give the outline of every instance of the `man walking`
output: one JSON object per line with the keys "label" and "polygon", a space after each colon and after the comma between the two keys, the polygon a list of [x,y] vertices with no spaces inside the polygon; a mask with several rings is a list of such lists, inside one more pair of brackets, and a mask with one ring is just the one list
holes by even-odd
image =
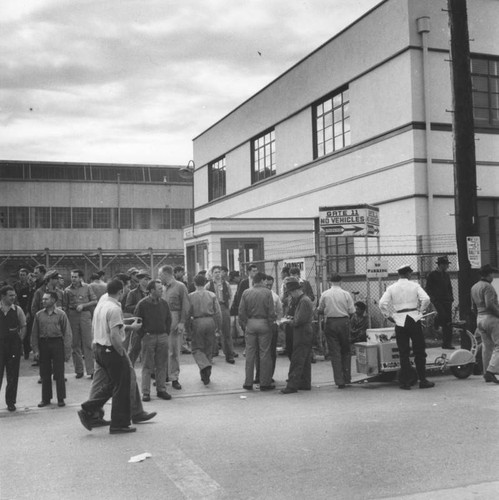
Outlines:
{"label": "man walking", "polygon": [[491,284],[493,280],[493,275],[499,273],[499,269],[493,267],[489,264],[485,264],[480,270],[481,279],[471,289],[471,297],[474,309],[477,315],[477,330],[480,334],[482,339],[482,354],[483,366],[485,371],[484,376],[485,382],[491,382],[495,384],[499,384],[499,380],[496,376],[499,372],[499,306],[497,293],[495,289]]}
{"label": "man walking", "polygon": [[[233,364],[235,363],[233,350],[233,344],[230,325],[230,314],[231,292],[230,287],[226,281],[222,278],[221,266],[213,266],[211,272],[212,279],[206,284],[206,289],[212,292],[216,295],[220,308],[222,316],[220,331],[222,339],[222,349],[227,363]],[[215,351],[219,350],[216,346]]]}
{"label": "man walking", "polygon": [[181,348],[185,331],[185,323],[190,307],[188,294],[186,286],[182,283],[176,280],[173,275],[173,267],[168,265],[160,267],[158,276],[164,286],[163,297],[169,305],[172,321],[168,344],[168,378],[172,383],[172,387],[177,390],[181,390],[181,385],[179,381]]}
{"label": "man walking", "polygon": [[295,304],[294,316],[291,320],[291,324],[293,328],[293,349],[286,388],[282,389],[280,393],[287,394],[294,393],[300,390],[311,390],[311,356],[313,337],[312,318],[313,320],[314,307],[310,297],[305,294],[300,283],[297,278],[292,277],[286,283],[286,288],[289,294],[293,297]]}
{"label": "man walking", "polygon": [[404,265],[398,269],[399,278],[397,282],[389,286],[381,298],[379,304],[380,309],[385,316],[395,322],[396,341],[399,352],[401,367],[399,377],[400,389],[410,390],[414,377],[410,361],[411,342],[415,365],[420,389],[432,388],[435,384],[426,379],[426,348],[421,323],[422,314],[430,304],[430,298],[419,284],[409,280],[413,271],[409,265]]}
{"label": "man walking", "polygon": [[[27,322],[29,323],[30,304],[31,294],[30,286],[28,280],[29,271],[25,268],[21,268],[18,273],[19,279],[13,286],[16,293],[16,297],[17,305],[19,305],[25,314]],[[29,354],[31,350],[29,331],[28,332],[24,339],[23,343],[24,359],[29,359]]]}
{"label": "man walking", "polygon": [[[108,283],[107,288],[108,296],[101,298],[95,310],[92,325],[94,333],[94,349],[96,362],[105,373],[112,387],[112,400],[110,434],[135,432],[135,428],[130,426],[131,414],[130,393],[131,387],[130,364],[123,345],[124,333],[125,328],[135,330],[140,329],[140,324],[136,321],[131,325],[125,327],[120,301],[123,294],[123,283],[116,278]],[[101,391],[81,405],[82,409],[77,412],[83,426],[89,430],[92,430],[91,419],[95,413],[100,411],[109,398],[109,390],[107,386],[103,386]]]}
{"label": "man walking", "polygon": [[449,275],[447,271],[449,267],[449,260],[447,256],[440,256],[437,260],[437,269],[429,273],[426,284],[426,289],[431,301],[437,312],[435,323],[436,327],[440,326],[442,329],[442,338],[443,336],[442,349],[454,350],[452,344],[452,313],[453,291]]}
{"label": "man walking", "polygon": [[272,376],[272,360],[271,355],[272,325],[276,318],[272,293],[265,285],[266,274],[257,271],[253,279],[253,286],[245,290],[242,295],[238,311],[240,324],[245,331],[246,349],[245,381],[243,388],[247,390],[252,390],[253,386],[255,363],[255,354],[258,349],[260,356],[260,391],[274,390],[276,386],[271,384]]}
{"label": "man walking", "polygon": [[321,295],[317,312],[325,317],[325,335],[327,342],[332,365],[334,379],[335,383],[339,389],[344,389],[347,385],[351,383],[351,351],[350,346],[349,323],[350,317],[355,311],[353,299],[350,293],[341,288],[341,282],[342,278],[338,273],[333,273],[330,278],[332,287]]}
{"label": "man walking", "polygon": [[192,338],[191,342],[192,354],[199,368],[202,382],[207,386],[210,382],[212,363],[213,345],[215,341],[215,330],[221,328],[222,318],[219,301],[214,293],[206,289],[206,278],[202,275],[196,275],[194,281],[197,290],[189,294],[190,308],[189,316],[192,322]]}
{"label": "man walking", "polygon": [[14,287],[7,285],[0,288],[0,390],[2,385],[3,377],[5,370],[7,382],[5,393],[5,400],[9,411],[15,411],[18,385],[20,360],[23,339],[26,334],[26,319],[21,307],[15,305],[16,296]]}
{"label": "man walking", "polygon": [[34,353],[39,356],[40,370],[40,375],[42,383],[42,399],[37,407],[44,407],[50,404],[52,397],[52,373],[56,384],[56,391],[59,408],[65,406],[66,391],[64,371],[64,363],[69,360],[71,355],[72,333],[67,316],[63,310],[56,307],[58,295],[55,291],[48,291],[43,294],[42,303],[44,308],[37,313],[34,319],[31,340]]}
{"label": "man walking", "polygon": [[63,308],[67,315],[69,320],[73,337],[72,340],[72,354],[76,378],[82,378],[84,374],[84,364],[87,375],[92,378],[94,370],[94,360],[92,350],[92,321],[91,310],[97,303],[97,299],[94,293],[88,284],[83,283],[83,271],[78,269],[71,270],[71,285],[64,290],[63,304]]}
{"label": "man walking", "polygon": [[151,280],[145,288],[149,295],[141,300],[135,308],[134,315],[142,320],[142,329],[133,335],[142,338],[142,352],[143,356],[142,371],[142,401],[147,402],[151,400],[150,396],[151,374],[155,373],[157,397],[166,400],[170,400],[171,396],[166,390],[166,385],[168,350],[168,339],[171,327],[171,316],[168,304],[162,297],[163,287],[160,280]]}

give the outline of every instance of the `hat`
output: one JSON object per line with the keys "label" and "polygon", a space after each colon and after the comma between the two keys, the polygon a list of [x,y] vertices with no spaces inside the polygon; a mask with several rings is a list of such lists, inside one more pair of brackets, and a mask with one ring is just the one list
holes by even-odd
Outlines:
{"label": "hat", "polygon": [[404,265],[398,268],[397,270],[398,274],[405,274],[410,273],[414,272],[413,271],[409,264],[404,264]]}
{"label": "hat", "polygon": [[133,267],[129,269],[128,268],[127,274],[131,276],[132,275],[134,275],[138,273],[140,271],[137,268]]}
{"label": "hat", "polygon": [[301,285],[298,279],[290,277],[285,282],[286,291],[291,292],[289,291],[297,290],[301,288]]}
{"label": "hat", "polygon": [[448,264],[450,263],[448,258],[445,254],[444,256],[439,256],[437,259],[436,263],[439,264],[443,263]]}
{"label": "hat", "polygon": [[136,278],[139,279],[141,279],[146,278],[151,279],[151,277],[147,271],[141,270],[136,274]]}
{"label": "hat", "polygon": [[480,273],[483,277],[484,276],[494,273],[499,273],[499,269],[496,268],[491,266],[490,264],[486,264],[480,268]]}
{"label": "hat", "polygon": [[55,270],[51,270],[53,271],[49,271],[45,276],[45,280],[55,279],[59,279],[60,277],[59,273]]}
{"label": "hat", "polygon": [[330,277],[330,281],[333,282],[340,282],[342,279],[341,275],[337,273],[332,273]]}

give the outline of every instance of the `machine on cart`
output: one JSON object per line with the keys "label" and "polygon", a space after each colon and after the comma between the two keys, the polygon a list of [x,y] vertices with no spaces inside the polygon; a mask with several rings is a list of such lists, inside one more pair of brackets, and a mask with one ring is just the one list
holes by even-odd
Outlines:
{"label": "machine on cart", "polygon": [[[367,342],[355,343],[357,372],[367,376],[356,382],[373,381],[390,381],[395,380],[400,369],[400,360],[398,348],[395,339],[395,327],[387,328],[367,329]],[[459,348],[448,353],[438,349],[427,349],[428,355],[426,367],[429,370],[438,370],[442,372],[448,368],[455,377],[462,379],[469,377],[474,371],[476,356],[478,345],[475,336],[464,328],[464,322],[453,323],[454,330],[459,332],[462,346],[470,346],[469,349]],[[436,355],[431,356],[428,351],[436,351]],[[410,362],[414,366],[413,357]]]}

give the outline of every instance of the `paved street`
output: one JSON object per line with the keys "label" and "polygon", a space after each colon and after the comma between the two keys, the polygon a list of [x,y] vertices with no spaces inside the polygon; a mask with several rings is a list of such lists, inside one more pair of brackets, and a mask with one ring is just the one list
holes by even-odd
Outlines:
{"label": "paved street", "polygon": [[[181,391],[172,391],[174,398],[169,402],[153,399],[145,408],[159,413],[154,420],[137,426],[137,433],[130,435],[109,435],[106,429],[84,430],[75,413],[88,394],[89,379],[76,380],[68,367],[68,406],[37,409],[40,393],[35,367],[24,361],[17,412],[11,415],[3,407],[0,411],[1,444],[0,499],[77,499],[90,498],[127,499],[303,499],[314,498],[347,499],[404,498],[415,500],[442,499],[497,499],[499,494],[499,449],[497,437],[499,410],[499,387],[484,383],[481,377],[459,380],[450,375],[433,377],[438,386],[431,390],[400,391],[396,384],[371,383],[356,385],[342,391],[333,387],[330,363],[321,361],[313,365],[313,391],[284,396],[276,392],[242,391],[244,358],[240,356],[234,366],[225,363],[222,357],[216,358],[212,384],[206,387],[201,383],[191,356],[182,355]],[[276,378],[281,387],[286,377],[287,359],[279,356]],[[140,463],[128,463],[129,458],[146,452],[153,456]]]}

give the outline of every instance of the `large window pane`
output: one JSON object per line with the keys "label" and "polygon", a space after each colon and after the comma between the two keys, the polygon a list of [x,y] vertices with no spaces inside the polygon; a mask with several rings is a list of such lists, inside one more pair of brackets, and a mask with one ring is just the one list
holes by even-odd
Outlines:
{"label": "large window pane", "polygon": [[273,130],[266,133],[257,138],[253,139],[252,156],[252,183],[256,182],[272,176],[276,174],[275,132]]}
{"label": "large window pane", "polygon": [[100,229],[108,229],[112,228],[112,217],[111,208],[93,208],[93,228]]}
{"label": "large window pane", "polygon": [[52,207],[52,228],[57,229],[62,229],[71,228],[71,209],[64,207]]}
{"label": "large window pane", "polygon": [[[209,177],[208,181],[209,185],[209,199],[210,201],[225,195],[226,193],[226,161],[225,157],[224,157],[210,164],[209,165],[208,173]],[[258,152],[258,159],[259,157],[259,150]]]}
{"label": "large window pane", "polygon": [[9,228],[30,228],[29,221],[29,207],[9,207]]}
{"label": "large window pane", "polygon": [[72,208],[72,214],[73,228],[88,229],[92,227],[91,208]]}
{"label": "large window pane", "polygon": [[497,112],[498,102],[497,98],[499,89],[499,80],[497,76],[499,64],[499,59],[476,58],[472,58],[471,65],[473,96],[473,112],[476,126],[498,128],[497,117]]}
{"label": "large window pane", "polygon": [[51,216],[50,207],[31,207],[32,217],[32,222],[31,227],[36,229],[43,228],[51,228]]}
{"label": "large window pane", "polygon": [[132,212],[133,222],[133,229],[151,229],[151,209],[144,209],[134,208]]}

